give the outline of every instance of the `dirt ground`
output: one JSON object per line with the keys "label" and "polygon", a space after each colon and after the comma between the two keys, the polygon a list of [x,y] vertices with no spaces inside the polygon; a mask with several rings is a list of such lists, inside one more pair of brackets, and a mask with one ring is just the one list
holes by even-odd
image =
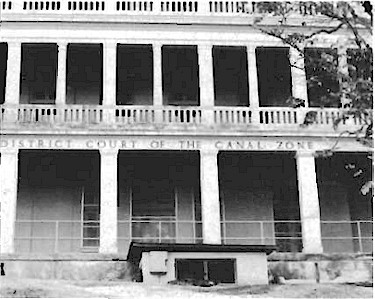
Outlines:
{"label": "dirt ground", "polygon": [[169,285],[167,286],[147,286],[141,283],[117,281],[106,282],[102,281],[68,281],[27,279],[17,280],[4,277],[0,277],[0,298],[7,298],[24,297],[32,298],[55,297],[70,298],[153,298],[161,298],[166,299],[171,298],[193,298],[204,299],[217,298],[221,299],[238,298],[373,298],[373,288],[346,284],[337,284],[289,283],[282,285],[256,286],[238,286],[220,285],[209,288],[190,286]]}

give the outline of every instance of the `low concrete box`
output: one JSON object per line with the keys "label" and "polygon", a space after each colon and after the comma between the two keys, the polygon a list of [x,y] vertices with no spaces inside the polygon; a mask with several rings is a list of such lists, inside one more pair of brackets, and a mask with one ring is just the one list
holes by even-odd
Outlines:
{"label": "low concrete box", "polygon": [[[214,267],[221,263],[231,266],[229,271],[233,271],[233,283],[240,285],[245,285],[268,284],[268,278],[267,255],[276,249],[275,246],[261,245],[219,245],[197,244],[173,244],[165,243],[161,244],[149,243],[131,243],[128,254],[128,260],[134,264],[139,266],[142,271],[143,278],[143,282],[149,284],[166,284],[179,278],[179,274],[178,263],[182,262],[196,264],[202,263],[202,269],[205,279],[212,280],[212,277],[216,277],[218,273],[209,273],[218,269]],[[165,272],[161,271],[165,264]]]}

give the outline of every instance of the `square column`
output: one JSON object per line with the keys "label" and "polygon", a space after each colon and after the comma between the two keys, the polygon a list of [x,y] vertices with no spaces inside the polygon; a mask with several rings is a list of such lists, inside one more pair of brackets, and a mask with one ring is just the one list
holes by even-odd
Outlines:
{"label": "square column", "polygon": [[99,251],[100,253],[113,254],[117,253],[117,180],[117,164],[118,150],[100,150],[101,158],[100,157],[101,162],[100,167],[101,171],[100,176],[100,244]]}
{"label": "square column", "polygon": [[57,72],[56,91],[56,99],[55,104],[58,105],[65,105],[66,101],[66,70],[67,48],[67,44],[65,43],[59,43],[58,46],[58,68]]}
{"label": "square column", "polygon": [[9,122],[13,122],[17,121],[17,105],[19,104],[20,94],[20,88],[21,66],[21,42],[8,42],[8,60],[6,78],[5,104],[6,108],[5,113],[5,121]]}
{"label": "square column", "polygon": [[117,62],[117,43],[113,42],[107,42],[103,44],[103,99],[102,103],[104,110],[104,116],[105,122],[110,123],[115,122],[115,114],[111,112],[114,111],[114,107],[116,106],[116,84],[117,70],[116,66]]}
{"label": "square column", "polygon": [[199,74],[199,78],[200,100],[200,104],[203,110],[202,113],[202,119],[204,119],[204,122],[210,124],[214,123],[214,110],[213,112],[214,104],[214,87],[213,66],[213,62],[212,45],[198,45],[198,52]]}
{"label": "square column", "polygon": [[217,156],[218,152],[216,151],[204,151],[200,151],[200,173],[202,220],[203,243],[208,244],[221,244],[221,235],[220,212],[218,166]]}
{"label": "square column", "polygon": [[294,48],[290,48],[290,62],[291,66],[292,88],[292,95],[293,97],[301,99],[305,101],[305,107],[308,107],[308,98],[307,85],[305,67],[304,59],[304,55]]}
{"label": "square column", "polygon": [[350,107],[351,102],[350,98],[346,98],[345,85],[346,81],[349,76],[348,58],[347,51],[346,40],[339,40],[337,51],[338,57],[338,72],[340,87],[342,93],[341,100],[341,107],[346,108]]}
{"label": "square column", "polygon": [[14,253],[14,245],[15,227],[16,215],[17,197],[18,175],[18,149],[14,149],[10,150],[1,150],[0,177],[0,188],[1,210],[1,228],[0,235],[1,241],[0,245],[1,247],[0,254],[9,254]]}
{"label": "square column", "polygon": [[316,177],[315,159],[312,152],[297,152],[296,155],[297,175],[299,194],[300,214],[301,218],[302,231],[303,253],[322,253],[323,251],[321,235],[320,210],[319,204],[318,189]]}
{"label": "square column", "polygon": [[159,44],[153,44],[153,98],[153,105],[158,107],[162,107],[163,105],[163,100],[162,79],[162,48],[161,44],[157,43]]}
{"label": "square column", "polygon": [[258,81],[257,75],[256,52],[256,47],[254,46],[247,46],[248,73],[249,89],[249,101],[251,112],[252,110],[251,119],[252,123],[256,124],[260,124],[259,108],[259,104]]}

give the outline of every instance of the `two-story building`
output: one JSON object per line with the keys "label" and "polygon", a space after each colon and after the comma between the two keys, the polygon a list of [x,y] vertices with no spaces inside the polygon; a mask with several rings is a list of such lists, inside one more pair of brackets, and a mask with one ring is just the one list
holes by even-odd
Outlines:
{"label": "two-story building", "polygon": [[[126,255],[130,242],[259,245],[276,245],[280,253],[372,253],[372,198],[360,194],[360,184],[346,168],[349,163],[363,164],[371,171],[367,148],[348,135],[338,138],[340,132],[360,126],[366,121],[359,117],[348,120],[335,130],[332,125],[344,108],[341,104],[323,108],[319,99],[321,91],[308,88],[307,77],[317,75],[316,70],[304,68],[304,60],[296,50],[257,29],[277,26],[280,16],[261,10],[259,4],[241,1],[124,1],[10,0],[0,2],[0,122],[1,253],[5,260],[17,262],[48,260],[91,260],[106,262],[108,256],[117,258]],[[295,14],[284,27],[291,32],[312,32],[332,25],[307,3],[292,3]],[[350,50],[348,31],[342,29],[312,44],[305,53],[316,53],[319,48],[334,48],[342,54]],[[291,96],[305,100],[305,107],[291,108],[285,101]],[[301,126],[308,111],[316,113],[315,123],[306,127]],[[316,154],[334,146],[336,154],[327,158]]]}

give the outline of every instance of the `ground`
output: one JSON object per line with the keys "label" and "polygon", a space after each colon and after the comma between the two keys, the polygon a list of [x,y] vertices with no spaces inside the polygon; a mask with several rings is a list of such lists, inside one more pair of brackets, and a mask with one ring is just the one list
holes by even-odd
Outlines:
{"label": "ground", "polygon": [[0,277],[0,298],[7,297],[28,297],[32,298],[41,297],[53,297],[90,298],[94,297],[107,298],[161,298],[166,299],[171,298],[200,298],[204,299],[217,298],[266,298],[373,298],[373,288],[369,287],[346,284],[318,284],[305,282],[293,283],[288,283],[284,285],[256,286],[217,286],[209,288],[196,287],[187,285],[183,286],[178,285],[158,286],[147,286],[141,283],[132,282],[116,281],[107,282],[101,281],[75,281],[45,280],[27,279],[17,280],[4,277]]}

